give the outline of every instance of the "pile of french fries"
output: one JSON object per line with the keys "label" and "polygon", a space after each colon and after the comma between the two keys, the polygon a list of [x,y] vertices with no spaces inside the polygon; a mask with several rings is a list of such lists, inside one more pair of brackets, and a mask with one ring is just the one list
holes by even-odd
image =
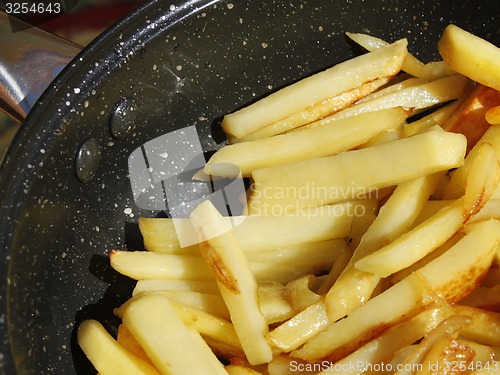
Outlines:
{"label": "pile of french fries", "polygon": [[[405,38],[390,44],[367,34],[346,34],[369,51],[291,85],[223,118],[222,126],[228,137],[228,145],[218,150],[206,164],[203,174],[231,178],[235,164],[250,181],[246,216],[233,226],[230,217],[223,217],[210,201],[204,201],[185,219],[141,218],[139,224],[147,251],[113,251],[109,256],[113,269],[138,281],[131,299],[114,311],[122,320],[116,339],[96,320],[83,321],[78,332],[78,343],[100,374],[344,374],[500,374],[500,138],[500,49],[452,24],[445,29],[438,46],[443,61],[424,64],[409,53]],[[180,226],[196,235],[199,243],[182,248],[177,234]]]}

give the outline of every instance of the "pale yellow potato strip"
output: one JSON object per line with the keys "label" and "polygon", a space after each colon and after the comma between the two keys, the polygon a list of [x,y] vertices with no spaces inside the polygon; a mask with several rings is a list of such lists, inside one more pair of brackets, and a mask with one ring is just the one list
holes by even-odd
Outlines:
{"label": "pale yellow potato strip", "polygon": [[258,290],[259,302],[260,308],[265,319],[268,324],[271,324],[284,321],[294,316],[297,312],[291,304],[286,293],[286,288],[283,284],[276,282],[266,282],[259,286]]}
{"label": "pale yellow potato strip", "polygon": [[[400,124],[409,116],[409,112],[399,107],[367,113],[337,121],[321,127],[301,130],[268,138],[234,144],[223,147],[216,152],[207,163],[204,168],[205,173],[216,176],[229,177],[233,175],[234,166],[238,167],[244,177],[249,177],[254,170],[316,157],[334,155],[348,150],[364,143],[380,133],[394,128]],[[233,166],[228,168],[227,164]]]}
{"label": "pale yellow potato strip", "polygon": [[201,309],[196,308],[174,301],[170,301],[178,315],[185,324],[190,325],[196,329],[201,335],[210,337],[223,342],[236,348],[242,350],[241,345],[235,331],[234,327],[230,321],[211,314]]}
{"label": "pale yellow potato strip", "polygon": [[212,294],[206,294],[188,291],[173,291],[165,290],[163,291],[144,291],[135,295],[113,311],[114,315],[122,318],[125,311],[134,301],[149,295],[155,295],[167,298],[172,302],[182,303],[183,304],[206,312],[212,315],[220,317],[224,319],[229,319],[229,313],[220,295]]}
{"label": "pale yellow potato strip", "polygon": [[472,307],[458,305],[454,305],[457,314],[464,315],[471,319],[471,324],[464,327],[461,331],[461,335],[474,341],[481,344],[495,346],[500,346],[500,313]]}
{"label": "pale yellow potato strip", "polygon": [[328,262],[336,261],[347,246],[346,240],[342,238],[335,239],[301,243],[271,250],[256,251],[246,252],[245,254],[248,260],[252,263],[287,263],[289,262],[297,264],[306,263],[310,263],[311,259],[323,259]]}
{"label": "pale yellow potato strip", "polygon": [[438,44],[438,48],[441,55],[451,68],[460,73],[484,85],[500,91],[500,48],[485,40],[466,31],[455,25],[451,24],[446,27]]}
{"label": "pale yellow potato strip", "polygon": [[481,157],[480,152],[483,144],[489,144],[495,152],[498,161],[500,161],[500,127],[496,126],[491,126],[484,134],[472,149],[471,149],[466,158],[463,165],[455,170],[452,175],[450,180],[444,190],[442,199],[456,199],[465,193],[465,182],[470,169],[472,166],[476,158]]}
{"label": "pale yellow potato strip", "polygon": [[250,212],[262,212],[277,209],[282,210],[327,204],[349,199],[385,187],[396,185],[409,180],[462,165],[466,147],[466,140],[464,135],[433,131],[385,144],[364,149],[351,151],[329,157],[317,158],[258,170],[253,173],[255,184],[248,206]]}
{"label": "pale yellow potato strip", "polygon": [[198,255],[185,255],[163,254],[141,251],[131,251],[113,250],[110,255],[111,266],[117,271],[124,275],[136,280],[147,279],[165,279],[176,280],[180,279],[189,280],[213,280],[213,276],[203,259]]}
{"label": "pale yellow potato strip", "polygon": [[273,330],[268,334],[268,338],[272,345],[284,352],[288,352],[297,348],[320,332],[324,330],[332,324],[328,317],[325,304],[323,298],[321,300],[310,306]]}
{"label": "pale yellow potato strip", "polygon": [[219,290],[214,279],[213,281],[185,280],[156,280],[158,279],[146,280],[138,280],[132,293],[133,296],[145,291],[177,291],[196,292],[208,294],[219,294]]}
{"label": "pale yellow potato strip", "polygon": [[500,125],[500,106],[497,106],[489,109],[488,110],[485,115],[485,118],[488,123],[492,125]]}
{"label": "pale yellow potato strip", "polygon": [[[234,226],[233,230],[240,246],[245,253],[249,252],[285,250],[287,246],[295,246],[299,247],[303,244],[346,237],[349,233],[353,218],[358,214],[364,214],[373,207],[374,200],[357,200],[355,201],[326,206],[321,208],[313,207],[309,209],[298,211],[294,209],[287,212],[279,208],[274,213],[279,216],[257,215],[261,212],[255,212],[256,215],[236,218],[240,224]],[[184,235],[190,238],[197,235],[189,219],[151,218],[141,218],[142,228],[149,228],[142,233],[149,246],[148,251],[172,254],[167,250],[174,246],[180,246],[176,235],[173,240],[172,232],[181,227]],[[200,254],[198,248],[196,254]]]}
{"label": "pale yellow potato strip", "polygon": [[[179,254],[188,255],[199,254],[199,249],[198,244],[183,247],[180,243],[177,231],[179,227],[187,227],[191,230],[191,227],[189,219],[177,218],[178,219],[164,218],[156,218],[140,217],[138,222],[140,231],[143,238],[144,247],[149,251],[154,252],[168,254]],[[177,220],[180,224],[176,227],[173,220]]]}
{"label": "pale yellow potato strip", "polygon": [[386,47],[370,53],[356,57],[336,65],[326,70],[303,79],[280,90],[246,107],[224,117],[222,126],[226,133],[239,137],[246,135],[284,118],[291,114],[327,99],[379,78],[395,75],[400,69],[402,63],[407,53],[407,42],[405,38]]}
{"label": "pale yellow potato strip", "polygon": [[[202,255],[210,267],[219,287],[222,296],[231,316],[231,320],[233,324],[247,358],[252,365],[269,362],[272,357],[272,351],[264,336],[268,333],[268,327],[260,309],[258,298],[257,283],[246,258],[230,228],[227,223],[210,201],[205,201],[190,213],[190,218],[199,235],[200,241],[204,241],[200,245]],[[221,227],[226,230],[224,234],[214,237],[213,233],[220,233]]]}
{"label": "pale yellow potato strip", "polygon": [[438,247],[443,244],[457,232],[464,223],[466,217],[464,203],[464,199],[459,199],[444,208],[421,224],[410,231],[402,235],[389,244],[357,261],[356,260],[355,267],[362,271],[374,274],[381,278],[386,277],[407,267],[421,259]]}
{"label": "pale yellow potato strip", "polygon": [[123,317],[123,322],[143,348],[157,368],[162,374],[183,375],[187,373],[196,374],[227,374],[221,363],[219,369],[213,366],[213,357],[217,360],[214,354],[212,359],[207,358],[207,352],[199,348],[190,330],[180,318],[167,297],[159,295],[148,295],[134,301],[126,310]]}
{"label": "pale yellow potato strip", "polygon": [[460,75],[453,75],[444,77],[437,80],[403,89],[371,100],[367,100],[349,107],[325,118],[304,126],[305,129],[325,126],[333,121],[358,115],[363,113],[396,107],[402,107],[410,109],[422,109],[462,97],[468,87],[469,80],[465,77]]}
{"label": "pale yellow potato strip", "polygon": [[390,94],[394,94],[402,90],[421,85],[426,82],[422,80],[417,78],[407,78],[407,79],[397,82],[391,84],[366,96],[360,100],[355,103],[357,104],[364,103],[369,101],[373,101],[382,97]]}
{"label": "pale yellow potato strip", "polygon": [[[416,77],[429,81],[447,75],[453,74],[453,72],[444,61],[432,62],[425,64],[409,53],[406,57],[401,68],[404,71]],[[353,33],[347,32],[346,35],[355,42],[369,51],[389,45],[386,41],[380,39],[366,34],[358,33]]]}
{"label": "pale yellow potato strip", "polygon": [[103,375],[113,375],[117,374],[132,375],[159,375],[160,373],[152,366],[145,361],[128,351],[111,336],[100,323],[94,320],[86,320],[81,323],[78,329],[78,343],[97,371]]}
{"label": "pale yellow potato strip", "polygon": [[345,108],[389,82],[389,78],[381,78],[370,82],[365,83],[351,90],[329,99],[327,99],[303,110],[292,114],[285,118],[247,135],[241,138],[229,137],[229,144],[234,143],[259,139],[281,134],[322,118]]}
{"label": "pale yellow potato strip", "polygon": [[[186,255],[162,254],[140,251],[115,251],[111,255],[112,267],[122,274],[136,280],[164,280],[178,283],[180,289],[169,291],[180,293],[192,283],[203,281],[208,282],[207,287],[213,287],[212,281],[214,280],[209,268],[201,255]],[[294,252],[293,246],[289,254],[283,249],[272,252],[256,252],[255,261],[251,256],[247,258],[251,270],[258,282],[267,281],[276,281],[284,283],[306,274],[315,274],[327,272],[332,266],[338,256],[338,250],[333,246],[327,251],[313,251],[319,249],[325,249],[325,245],[311,246],[304,244],[298,248],[307,250]],[[157,287],[151,290],[162,290]],[[185,289],[185,293],[193,292]],[[213,294],[212,291],[202,293]],[[341,244],[346,242],[340,239]]]}

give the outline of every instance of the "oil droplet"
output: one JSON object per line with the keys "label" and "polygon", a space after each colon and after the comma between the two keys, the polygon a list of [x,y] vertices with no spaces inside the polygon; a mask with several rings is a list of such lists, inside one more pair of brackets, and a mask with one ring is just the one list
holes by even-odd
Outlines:
{"label": "oil droplet", "polygon": [[130,135],[132,131],[135,127],[136,120],[138,115],[136,106],[133,98],[126,97],[121,99],[116,105],[113,110],[111,114],[109,126],[110,130],[112,136],[118,139],[122,139]]}
{"label": "oil droplet", "polygon": [[78,179],[83,182],[88,182],[94,177],[100,163],[101,157],[101,151],[99,143],[95,138],[90,138],[85,141],[78,150],[75,161],[75,172]]}

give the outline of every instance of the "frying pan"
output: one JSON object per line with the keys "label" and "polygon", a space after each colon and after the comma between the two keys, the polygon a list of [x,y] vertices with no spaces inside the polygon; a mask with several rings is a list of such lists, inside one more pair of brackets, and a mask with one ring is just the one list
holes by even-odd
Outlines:
{"label": "frying pan", "polygon": [[496,44],[500,45],[499,12],[498,1],[372,0],[242,1],[193,0],[184,2],[154,0],[140,7],[101,35],[69,64],[42,95],[26,118],[4,160],[0,174],[0,276],[0,372],[4,374],[80,374],[95,373],[76,343],[75,334],[78,323],[87,318],[96,318],[114,333],[118,324],[111,311],[130,295],[132,282],[110,270],[107,256],[112,249],[143,249],[137,226],[138,216],[162,216],[165,212],[140,209],[134,202],[126,163],[130,154],[146,142],[174,130],[195,124],[204,151],[208,153],[224,144],[218,125],[222,116],[292,82],[353,56],[357,52],[346,42],[345,31],[370,33],[390,41],[403,37],[408,37],[411,51],[424,61],[438,59],[436,44],[447,23],[454,23]]}

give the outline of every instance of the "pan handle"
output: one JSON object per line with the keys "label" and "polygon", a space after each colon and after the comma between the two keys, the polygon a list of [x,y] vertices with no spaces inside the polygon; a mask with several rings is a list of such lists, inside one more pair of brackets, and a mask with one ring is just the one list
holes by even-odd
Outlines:
{"label": "pan handle", "polygon": [[0,109],[18,122],[22,122],[43,92],[64,67],[79,53],[82,47],[74,43],[25,23],[8,15],[4,11],[0,11],[0,39],[2,43],[0,50]]}

